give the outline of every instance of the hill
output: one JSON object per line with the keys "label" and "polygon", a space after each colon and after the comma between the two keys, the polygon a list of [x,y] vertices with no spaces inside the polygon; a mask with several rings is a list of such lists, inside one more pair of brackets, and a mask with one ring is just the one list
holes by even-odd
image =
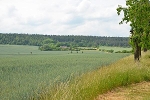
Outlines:
{"label": "hill", "polygon": [[51,39],[56,45],[60,47],[61,46],[65,46],[72,47],[70,46],[79,47],[92,47],[107,46],[124,47],[130,47],[129,44],[129,37],[114,37],[98,36],[83,36],[67,35],[46,35],[30,34],[26,34],[10,33],[0,33],[0,44],[4,44],[17,45],[25,45],[42,46],[44,41],[44,40]]}

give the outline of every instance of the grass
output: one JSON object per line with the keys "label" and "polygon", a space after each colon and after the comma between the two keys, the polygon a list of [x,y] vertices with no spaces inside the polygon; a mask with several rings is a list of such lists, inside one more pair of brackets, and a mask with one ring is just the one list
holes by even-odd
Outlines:
{"label": "grass", "polygon": [[35,54],[39,53],[38,47],[36,46],[31,46],[17,45],[0,45],[0,55],[5,55],[18,54],[30,54],[32,51],[34,55]]}
{"label": "grass", "polygon": [[110,50],[114,50],[114,52],[119,51],[125,50],[130,51],[133,49],[131,47],[127,48],[121,47],[114,47],[104,46],[100,46],[99,49],[103,50],[101,49]]}
{"label": "grass", "polygon": [[149,58],[150,52],[149,52],[145,54],[144,54],[140,62],[135,63],[133,59],[133,56],[130,56],[122,59],[106,67],[105,66],[100,68],[101,69],[90,72],[84,74],[74,80],[69,81],[64,83],[63,82],[56,86],[52,88],[54,89],[45,88],[45,91],[41,92],[43,93],[38,94],[40,100],[89,100],[96,99],[96,97],[100,94],[102,94],[112,90],[117,87],[126,86],[127,86],[134,83],[138,83],[144,81],[150,81],[150,61],[149,63],[150,57]]}
{"label": "grass", "polygon": [[[72,80],[71,82],[73,86],[77,88],[78,85],[73,85],[74,82],[76,82],[80,86],[82,85],[77,82],[81,79],[79,78],[78,77],[76,81],[72,81],[74,80],[72,78],[79,76],[85,77],[87,75],[83,75],[81,74],[85,73],[99,69],[102,66],[108,65],[130,54],[125,54],[105,53],[97,51],[83,51],[83,54],[81,51],[77,53],[73,51],[72,55],[69,51],[61,51],[43,52],[38,50],[38,47],[32,46],[27,46],[5,45],[0,45],[0,96],[0,100],[26,100],[32,97],[34,98],[41,97],[41,94],[45,94],[49,93],[47,91],[51,90],[52,88],[57,87],[58,88],[51,91],[59,90],[60,87],[65,88],[69,88],[70,81],[68,83],[68,79],[69,80]],[[53,92],[53,93],[58,97],[62,95],[57,95],[57,93]],[[77,90],[73,90],[73,93],[78,93]],[[61,90],[67,93],[71,93],[64,90]],[[84,93],[84,89],[82,92]]]}

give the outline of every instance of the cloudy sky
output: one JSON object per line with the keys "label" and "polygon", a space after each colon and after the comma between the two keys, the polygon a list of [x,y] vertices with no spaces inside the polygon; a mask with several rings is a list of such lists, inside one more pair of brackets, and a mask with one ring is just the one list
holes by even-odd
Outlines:
{"label": "cloudy sky", "polygon": [[116,10],[116,9],[120,3],[120,5],[125,5],[125,0],[0,0],[0,33],[20,33],[37,34],[58,35],[82,35],[103,36],[129,36],[129,32],[130,28],[129,25],[125,24],[121,25],[118,24],[123,16],[118,16]]}

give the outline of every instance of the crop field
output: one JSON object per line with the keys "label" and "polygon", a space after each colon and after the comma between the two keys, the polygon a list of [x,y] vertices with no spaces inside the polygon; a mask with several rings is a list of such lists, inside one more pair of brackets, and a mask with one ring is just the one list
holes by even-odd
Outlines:
{"label": "crop field", "polygon": [[50,85],[56,84],[59,82],[66,81],[71,79],[84,73],[95,70],[101,67],[102,66],[107,65],[116,61],[126,56],[130,55],[131,54],[127,54],[119,53],[120,54],[112,53],[107,53],[96,51],[83,51],[83,54],[81,50],[78,53],[74,51],[72,53],[69,51],[39,51],[37,46],[26,46],[6,45],[0,45],[0,100],[26,100],[30,98],[32,96],[36,94],[41,92],[44,88]]}
{"label": "crop field", "polygon": [[113,52],[125,50],[129,51],[133,49],[131,47],[127,48],[121,47],[112,47],[104,46],[100,46],[100,49],[111,50],[111,49],[115,51]]}

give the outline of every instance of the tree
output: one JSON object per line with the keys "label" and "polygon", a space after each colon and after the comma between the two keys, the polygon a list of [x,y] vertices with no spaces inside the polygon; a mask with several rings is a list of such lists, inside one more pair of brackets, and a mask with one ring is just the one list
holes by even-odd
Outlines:
{"label": "tree", "polygon": [[49,39],[45,39],[43,42],[43,44],[49,44],[54,42],[52,39],[48,38]]}
{"label": "tree", "polygon": [[149,36],[150,32],[150,1],[148,0],[126,0],[126,7],[122,7],[121,5],[118,6],[117,11],[118,15],[122,14],[121,13],[122,10],[124,14],[124,18],[123,16],[121,23],[120,21],[120,24],[123,24],[123,22],[127,22],[126,23],[130,22],[131,29],[130,31],[131,33],[130,42],[134,51],[134,59],[139,61],[139,59],[141,55],[141,49],[144,48],[148,49],[149,44],[148,41],[150,40]]}

